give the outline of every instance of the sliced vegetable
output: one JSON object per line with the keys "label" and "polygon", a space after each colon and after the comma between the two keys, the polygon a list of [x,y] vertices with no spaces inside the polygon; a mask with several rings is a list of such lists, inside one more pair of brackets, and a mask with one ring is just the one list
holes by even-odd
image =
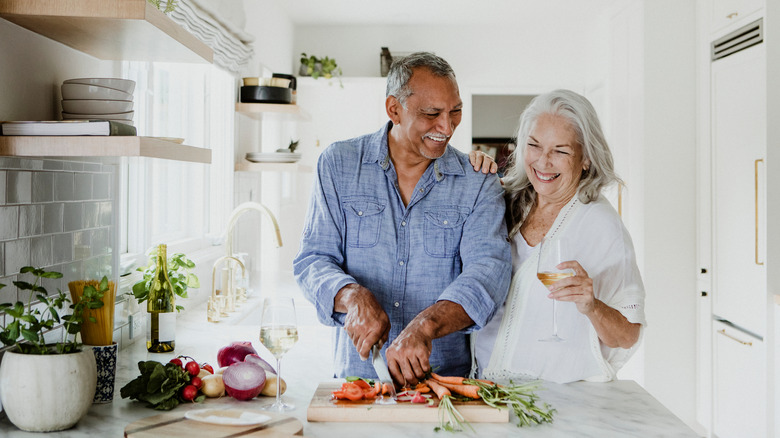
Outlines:
{"label": "sliced vegetable", "polygon": [[276,374],[275,370],[268,362],[261,358],[258,354],[253,353],[246,356],[243,360],[245,361],[254,363],[262,367],[267,373],[271,373]]}
{"label": "sliced vegetable", "polygon": [[258,365],[250,362],[240,362],[232,364],[223,372],[222,377],[226,393],[237,400],[249,400],[255,397],[261,393],[264,387],[266,380],[266,374],[264,369]]}
{"label": "sliced vegetable", "polygon": [[411,403],[424,403],[427,401],[425,397],[421,396],[423,395],[418,392],[415,392],[414,396],[410,399]]}
{"label": "sliced vegetable", "polygon": [[222,367],[231,365],[235,363],[244,361],[245,357],[250,354],[257,354],[257,351],[252,346],[251,342],[245,341],[247,342],[234,342],[227,346],[221,348],[218,352],[217,357],[218,365]]}

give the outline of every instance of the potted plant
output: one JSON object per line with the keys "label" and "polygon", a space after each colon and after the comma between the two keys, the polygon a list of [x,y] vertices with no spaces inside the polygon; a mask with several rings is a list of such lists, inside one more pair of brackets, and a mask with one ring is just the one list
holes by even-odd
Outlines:
{"label": "potted plant", "polygon": [[[103,295],[107,289],[107,278],[103,278],[98,288],[90,287],[85,289],[81,299],[69,305],[72,314],[60,315],[66,305],[71,302],[61,290],[51,296],[41,284],[42,279],[59,279],[62,274],[28,266],[21,269],[20,274],[31,274],[34,279],[32,283],[25,281],[13,281],[14,285],[21,291],[30,291],[27,304],[21,302],[0,304],[0,312],[5,312],[4,322],[0,327],[0,341],[11,348],[5,352],[0,363],[0,399],[10,421],[22,430],[38,432],[61,430],[72,427],[86,414],[92,403],[96,385],[96,364],[93,352],[89,349],[82,350],[76,336],[85,320],[84,316],[86,309],[96,309],[103,306]],[[46,332],[55,328],[62,323],[62,340],[50,343],[46,336]]]}
{"label": "potted plant", "polygon": [[319,78],[321,76],[327,79],[330,79],[335,76],[339,81],[340,86],[343,88],[343,84],[340,78],[342,71],[335,59],[329,57],[319,58],[313,55],[307,55],[306,53],[302,53],[300,58],[301,66],[299,73],[302,76],[310,76],[315,79]]}

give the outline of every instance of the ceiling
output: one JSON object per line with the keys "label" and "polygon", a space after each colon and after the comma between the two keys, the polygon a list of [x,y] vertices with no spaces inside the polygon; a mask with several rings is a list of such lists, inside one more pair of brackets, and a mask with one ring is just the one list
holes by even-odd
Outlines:
{"label": "ceiling", "polygon": [[532,22],[536,16],[543,22],[548,22],[558,16],[579,17],[586,19],[597,16],[614,3],[622,0],[391,0],[284,0],[278,3],[295,25],[486,25],[507,25]]}

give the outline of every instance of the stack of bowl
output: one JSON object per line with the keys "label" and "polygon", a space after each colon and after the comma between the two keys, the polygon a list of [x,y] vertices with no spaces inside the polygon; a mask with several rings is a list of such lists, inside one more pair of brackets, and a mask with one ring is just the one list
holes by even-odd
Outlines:
{"label": "stack of bowl", "polygon": [[135,86],[135,81],[117,78],[77,78],[65,80],[61,87],[62,96],[63,120],[83,119],[98,120],[109,120],[121,122],[133,126],[133,93]]}

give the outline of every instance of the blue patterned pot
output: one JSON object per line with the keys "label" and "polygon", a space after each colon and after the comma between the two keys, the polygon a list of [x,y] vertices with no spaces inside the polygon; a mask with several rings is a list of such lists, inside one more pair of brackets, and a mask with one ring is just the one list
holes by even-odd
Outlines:
{"label": "blue patterned pot", "polygon": [[114,394],[118,345],[115,341],[112,345],[104,346],[84,346],[91,348],[95,357],[97,368],[97,380],[95,393],[93,403],[109,403],[113,401]]}

